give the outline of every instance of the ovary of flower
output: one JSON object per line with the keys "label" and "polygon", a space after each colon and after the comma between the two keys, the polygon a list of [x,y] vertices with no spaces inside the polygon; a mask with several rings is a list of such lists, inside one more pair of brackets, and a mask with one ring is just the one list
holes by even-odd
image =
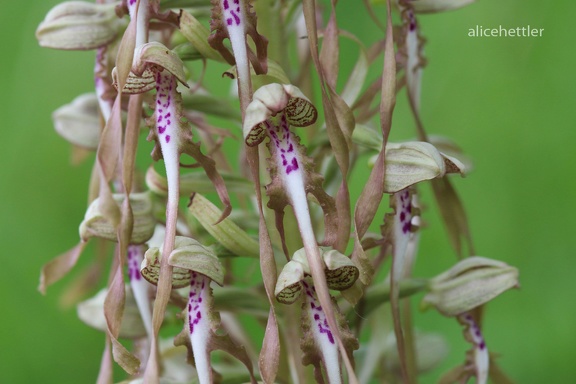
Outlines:
{"label": "ovary of flower", "polygon": [[210,279],[201,274],[192,271],[192,277],[187,309],[188,314],[187,321],[189,335],[194,355],[195,364],[199,379],[199,384],[210,384],[212,373],[207,348],[207,344],[210,338],[211,332],[207,305],[210,301],[208,295],[210,295]]}
{"label": "ovary of flower", "polygon": [[468,333],[474,345],[474,360],[476,372],[476,379],[477,384],[486,384],[488,380],[489,362],[489,356],[487,348],[480,329],[479,327],[470,314],[466,313],[460,316],[461,321],[468,325]]}
{"label": "ovary of flower", "polygon": [[338,348],[322,307],[319,302],[313,284],[310,279],[302,281],[305,293],[305,307],[312,331],[315,342],[321,352],[329,384],[337,384],[341,383],[341,376],[340,369]]}
{"label": "ovary of flower", "polygon": [[127,252],[128,256],[128,274],[132,291],[143,322],[149,337],[152,335],[152,323],[150,302],[148,293],[149,289],[149,284],[142,276],[140,270],[140,266],[143,260],[143,250],[141,245],[130,245]]}

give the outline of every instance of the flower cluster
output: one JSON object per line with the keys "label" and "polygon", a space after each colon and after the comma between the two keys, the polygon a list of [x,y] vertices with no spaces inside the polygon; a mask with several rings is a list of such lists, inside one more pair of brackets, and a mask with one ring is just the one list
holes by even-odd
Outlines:
{"label": "flower cluster", "polygon": [[[469,171],[470,163],[452,141],[427,134],[420,114],[424,40],[418,21],[422,14],[449,10],[474,2],[449,0],[386,0],[386,28],[370,2],[363,3],[383,32],[375,46],[367,48],[359,38],[338,28],[336,1],[321,7],[310,1],[188,0],[126,0],[114,3],[103,0],[92,3],[72,1],[55,6],[36,30],[41,46],[69,50],[95,50],[94,92],[82,95],[53,113],[55,130],[77,150],[96,152],[89,190],[90,202],[79,228],[80,243],[42,268],[41,292],[71,271],[88,243],[99,242],[96,271],[112,265],[105,288],[100,276],[92,277],[75,296],[85,299],[77,305],[79,318],[106,333],[106,346],[98,382],[113,382],[112,358],[128,375],[126,383],[240,382],[353,383],[370,381],[413,383],[421,372],[438,366],[447,349],[443,337],[416,332],[411,323],[410,298],[424,291],[421,309],[432,308],[464,325],[464,338],[472,344],[464,364],[445,374],[442,383],[464,382],[474,375],[478,383],[486,383],[493,363],[481,329],[484,304],[518,284],[518,271],[505,263],[475,255],[463,205],[450,180]],[[418,247],[429,212],[420,205],[422,184],[430,184],[459,261],[437,277],[413,277]],[[404,86],[415,122],[417,140],[392,143],[389,139],[397,94]],[[339,83],[340,39],[350,36],[361,53],[352,71]],[[150,162],[136,161],[144,126],[153,145]],[[245,314],[254,319],[264,334],[262,341],[248,334]],[[221,78],[205,78],[206,66],[230,65]],[[217,96],[210,87],[230,83],[233,97]],[[364,185],[350,185],[352,173],[368,174]],[[399,13],[399,25],[392,25],[393,6]],[[102,288],[96,296],[86,299],[90,290]],[[176,324],[181,333],[167,337]],[[379,206],[389,211],[377,218]],[[369,83],[369,72],[379,75]],[[323,9],[329,13],[324,26]]]}

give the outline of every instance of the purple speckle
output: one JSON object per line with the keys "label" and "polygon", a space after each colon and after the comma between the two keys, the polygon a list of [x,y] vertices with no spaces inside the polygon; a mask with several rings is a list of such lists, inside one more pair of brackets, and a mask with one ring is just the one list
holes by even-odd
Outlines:
{"label": "purple speckle", "polygon": [[295,157],[293,158],[292,159],[291,163],[286,169],[286,173],[289,174],[293,171],[295,171],[299,169],[299,167],[297,159]]}
{"label": "purple speckle", "polygon": [[130,280],[139,281],[142,277],[139,268],[140,263],[142,259],[141,254],[137,246],[130,246],[128,249],[128,275]]}
{"label": "purple speckle", "polygon": [[229,5],[228,0],[224,0],[223,5],[224,5],[224,9],[227,10],[229,9]]}
{"label": "purple speckle", "polygon": [[170,135],[166,135],[166,139],[165,137],[166,143],[168,143],[170,142]]}
{"label": "purple speckle", "polygon": [[404,222],[402,221],[404,221],[406,217],[404,216],[406,216],[404,212],[401,212],[400,217],[400,221]]}
{"label": "purple speckle", "polygon": [[326,333],[329,340],[331,344],[334,344],[334,339],[332,333],[329,329],[330,328],[325,328],[320,324],[318,324],[319,329],[320,333]]}
{"label": "purple speckle", "polygon": [[166,126],[159,126],[158,128],[159,134],[163,134],[166,130]]}
{"label": "purple speckle", "polygon": [[227,25],[230,26],[231,26],[233,21],[232,18],[227,18],[226,21],[227,21]]}
{"label": "purple speckle", "polygon": [[197,316],[196,314],[197,319],[201,319],[202,315],[201,317],[201,312],[197,312]]}
{"label": "purple speckle", "polygon": [[233,11],[230,11],[230,13],[234,19],[236,23],[236,25],[240,25],[240,19],[238,15]]}
{"label": "purple speckle", "polygon": [[314,317],[315,320],[319,320],[320,318],[319,314],[315,314]]}
{"label": "purple speckle", "polygon": [[407,234],[410,230],[411,226],[409,222],[408,222],[404,224],[402,228],[402,232],[405,234]]}

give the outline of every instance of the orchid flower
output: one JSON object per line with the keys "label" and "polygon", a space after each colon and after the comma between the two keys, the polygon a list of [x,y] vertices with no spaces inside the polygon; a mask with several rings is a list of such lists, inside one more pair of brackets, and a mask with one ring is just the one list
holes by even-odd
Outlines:
{"label": "orchid flower", "polygon": [[[290,130],[290,126],[303,127],[313,124],[317,117],[317,110],[305,96],[295,86],[273,83],[260,88],[253,94],[253,100],[247,108],[243,126],[245,143],[249,146],[256,146],[267,137],[271,138],[268,145],[272,157],[270,162],[272,182],[265,189],[270,198],[268,206],[276,211],[278,227],[283,237],[282,220],[284,207],[288,204],[292,206],[314,282],[318,290],[319,300],[325,308],[329,303],[329,296],[325,283],[324,268],[311,219],[307,198],[308,192],[316,198],[324,212],[325,217],[326,237],[336,233],[336,211],[334,199],[323,190],[321,176],[313,172],[311,161],[305,154],[305,148],[299,144],[299,138]],[[329,313],[328,322],[335,328],[335,318]],[[341,351],[343,354],[343,347],[340,340],[336,337]]]}
{"label": "orchid flower", "polygon": [[[193,356],[200,384],[209,384],[214,382],[212,366],[210,360],[210,351],[217,349],[221,349],[231,354],[239,360],[247,367],[253,382],[252,367],[250,360],[244,349],[234,344],[228,336],[216,335],[215,331],[219,326],[218,314],[214,312],[212,292],[209,284],[213,281],[223,286],[224,274],[222,266],[215,253],[192,238],[176,236],[174,249],[169,256],[168,263],[172,268],[171,284],[172,288],[179,288],[190,287],[186,308],[186,319],[183,332],[176,339],[176,345],[183,344],[189,347]],[[142,276],[152,284],[158,284],[161,271],[160,267],[163,256],[158,247],[151,247],[147,252],[141,266]]]}
{"label": "orchid flower", "polygon": [[[328,324],[327,311],[318,298],[304,248],[294,252],[293,258],[284,267],[278,279],[275,294],[278,301],[285,304],[292,304],[302,297],[302,311],[303,334],[301,344],[301,348],[304,354],[302,361],[304,365],[313,364],[315,368],[315,374],[319,382],[323,382],[321,374],[320,363],[324,367],[328,383],[337,384],[342,382],[339,355],[333,328]],[[341,291],[350,288],[355,282],[359,275],[358,269],[348,257],[335,250],[328,250],[322,249],[321,253],[325,268],[326,281],[328,288]],[[351,357],[352,351],[358,348],[358,341],[350,332],[346,322],[339,310],[335,300],[331,297],[330,306],[337,316],[338,331],[343,340],[347,354]]]}
{"label": "orchid flower", "polygon": [[507,290],[518,286],[518,270],[500,261],[477,256],[473,256],[464,259],[448,270],[430,280],[429,285],[429,291],[422,300],[421,308],[425,309],[433,306],[442,314],[449,317],[456,317],[459,322],[465,326],[464,333],[466,340],[473,344],[473,349],[467,356],[466,363],[445,375],[446,379],[441,382],[455,382],[459,380],[467,380],[471,375],[475,375],[479,384],[486,384],[488,376],[489,355],[477,320],[473,314],[477,313],[477,309]]}

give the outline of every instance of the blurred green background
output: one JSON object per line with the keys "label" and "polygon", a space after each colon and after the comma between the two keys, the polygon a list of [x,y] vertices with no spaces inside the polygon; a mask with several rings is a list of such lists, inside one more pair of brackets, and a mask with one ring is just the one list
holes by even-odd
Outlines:
{"label": "blurred green background", "polygon": [[[521,289],[506,293],[488,305],[484,333],[490,350],[501,354],[500,365],[519,383],[573,383],[576,376],[576,319],[574,242],[576,139],[576,33],[574,27],[575,1],[479,0],[474,4],[458,11],[419,17],[423,33],[428,38],[422,98],[422,115],[428,132],[452,137],[474,161],[475,169],[466,179],[454,181],[467,208],[478,254],[504,261],[520,268]],[[104,344],[104,335],[81,324],[72,308],[60,309],[58,297],[70,278],[51,288],[45,298],[36,290],[40,268],[44,263],[77,243],[77,228],[85,209],[90,161],[78,167],[70,166],[70,147],[53,131],[50,112],[92,88],[93,52],[65,52],[39,48],[34,37],[35,29],[56,0],[31,0],[24,3],[3,1],[0,7],[0,69],[6,84],[0,96],[2,123],[2,164],[0,168],[0,234],[3,265],[0,271],[2,310],[0,333],[0,383],[87,383],[95,381]],[[432,277],[456,261],[428,190],[424,192],[428,227],[423,233],[416,275]],[[435,383],[441,372],[461,362],[467,345],[462,341],[460,325],[433,312],[415,315],[418,328],[438,331],[450,338],[452,348],[446,364],[422,378],[423,383]],[[358,34],[369,43],[379,38],[360,1],[339,1],[339,21],[342,28]],[[467,30],[478,25],[489,27],[520,27],[528,25],[545,29],[542,38],[470,38]],[[402,91],[395,117],[394,134],[405,139],[415,135]],[[351,67],[356,54],[343,58],[343,68]],[[375,9],[382,15],[384,8],[378,5]],[[76,271],[87,261],[85,256]]]}

